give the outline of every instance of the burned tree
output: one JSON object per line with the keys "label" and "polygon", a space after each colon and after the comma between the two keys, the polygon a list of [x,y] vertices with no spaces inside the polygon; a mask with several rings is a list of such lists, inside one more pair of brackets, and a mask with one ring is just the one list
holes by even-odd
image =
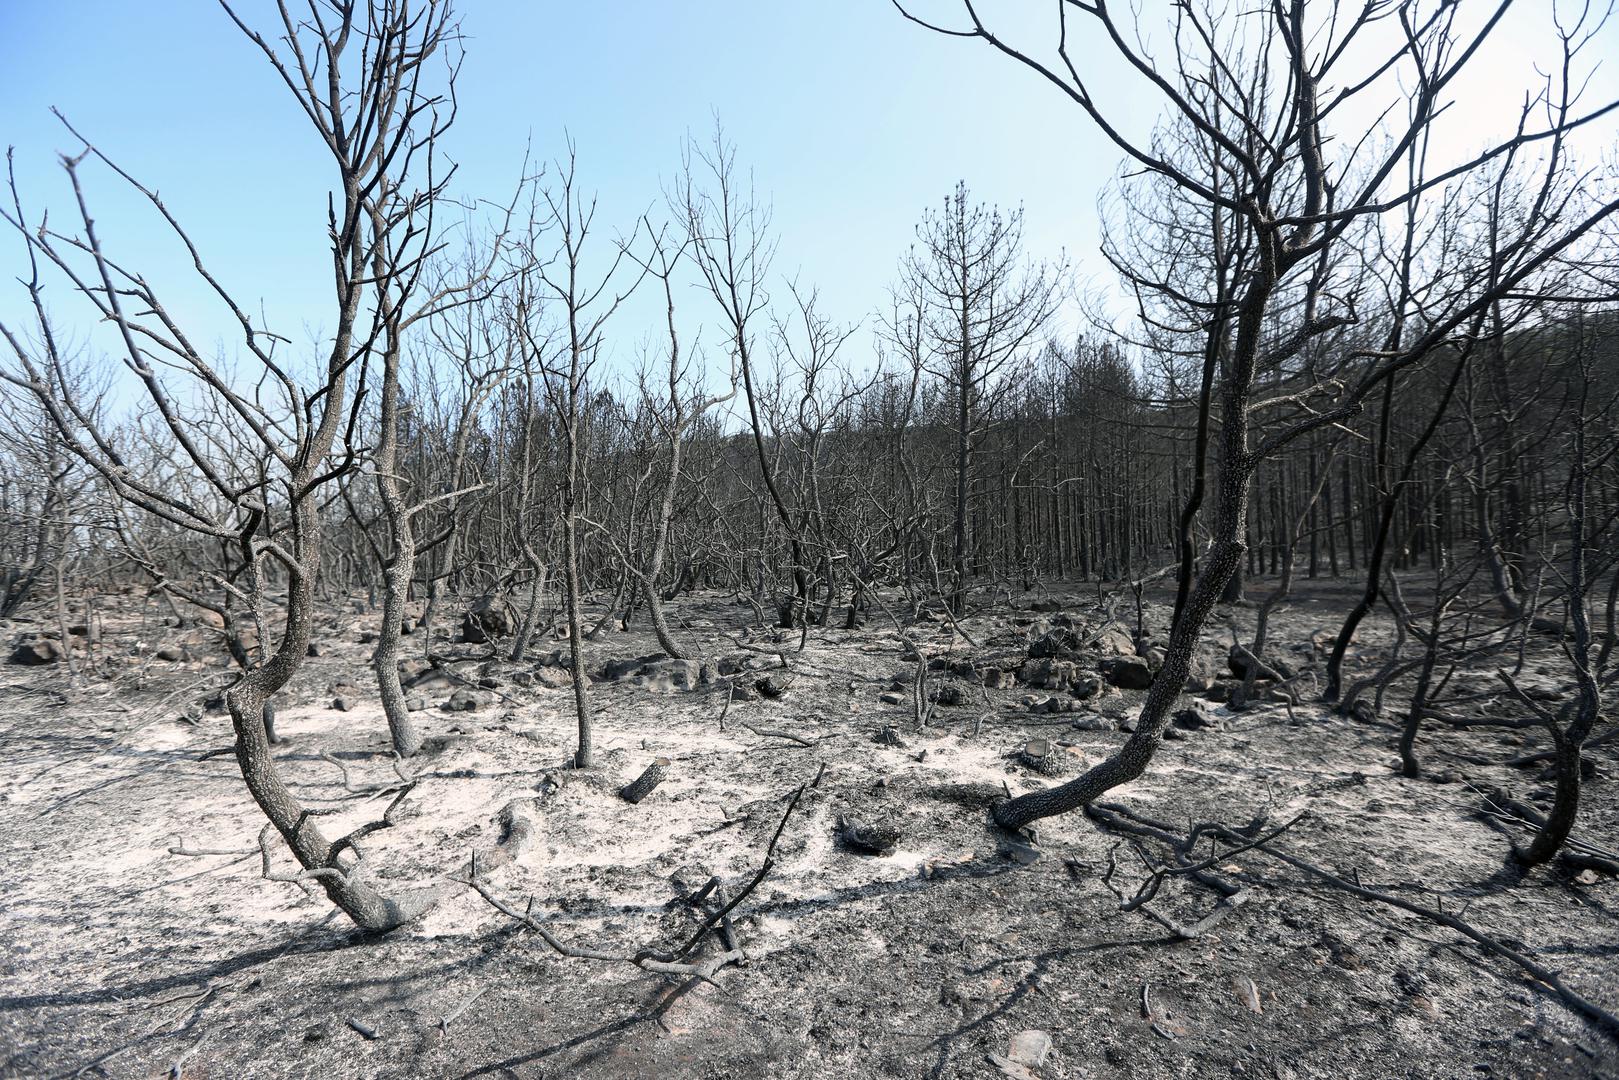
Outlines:
{"label": "burned tree", "polygon": [[950,607],[957,615],[964,612],[969,560],[969,513],[976,449],[997,398],[1007,390],[1007,367],[1024,348],[1037,341],[1055,312],[1063,270],[1028,263],[1022,249],[1022,210],[1004,214],[997,208],[971,204],[965,183],[960,182],[939,211],[927,213],[917,231],[917,242],[903,264],[897,294],[903,298],[903,315],[889,333],[914,367],[938,378],[951,400],[954,447],[954,493],[952,514]]}
{"label": "burned tree", "polygon": [[[1118,752],[1073,781],[997,804],[994,819],[1009,828],[1084,805],[1146,769],[1186,677],[1199,633],[1246,553],[1248,491],[1258,464],[1312,432],[1356,415],[1365,400],[1461,331],[1472,328],[1493,302],[1531,288],[1538,272],[1619,209],[1619,201],[1578,200],[1557,157],[1564,138],[1590,116],[1574,109],[1575,84],[1550,89],[1525,110],[1525,123],[1508,139],[1432,175],[1414,169],[1448,90],[1498,24],[1464,27],[1453,5],[1412,23],[1409,4],[1400,4],[1403,38],[1366,67],[1351,46],[1378,20],[1373,6],[1338,15],[1297,1],[1223,19],[1204,6],[1186,6],[1176,11],[1174,64],[1158,63],[1104,1],[1058,4],[1055,56],[1043,56],[1000,37],[968,2],[964,27],[944,27],[900,10],[934,31],[985,42],[1057,88],[1145,174],[1192,203],[1237,215],[1255,245],[1250,271],[1220,306],[1230,324],[1205,410],[1218,409],[1217,472],[1208,552],[1178,617],[1134,734]],[[1308,346],[1360,317],[1343,278],[1342,255],[1376,219],[1399,218],[1426,195],[1469,176],[1512,169],[1537,147],[1552,159],[1526,224],[1506,248],[1447,275],[1451,288],[1410,335],[1391,335],[1382,348],[1343,350],[1330,368],[1302,370],[1295,360]],[[1163,140],[1140,142],[1123,135],[1077,63],[1073,21],[1087,21],[1164,103],[1189,144],[1215,148],[1216,154],[1173,153]],[[1416,86],[1406,119],[1392,126],[1386,149],[1329,137],[1348,103],[1366,99],[1399,76]],[[1260,397],[1262,375],[1279,367],[1289,391]],[[1571,33],[1562,38],[1566,59],[1572,61],[1582,39]],[[1544,106],[1545,124],[1530,128],[1528,119]],[[1348,88],[1329,96],[1327,84]]]}
{"label": "burned tree", "polygon": [[587,768],[593,765],[592,723],[583,670],[581,602],[582,598],[578,524],[586,463],[581,432],[582,409],[588,393],[588,377],[602,346],[606,323],[645,276],[645,267],[639,275],[627,253],[635,238],[621,244],[603,269],[593,275],[586,262],[597,210],[594,198],[587,200],[577,187],[576,162],[571,146],[568,160],[559,163],[556,185],[541,187],[546,216],[531,224],[556,235],[556,249],[549,259],[536,255],[535,277],[561,309],[561,322],[554,351],[535,333],[532,322],[523,323],[524,347],[538,357],[545,374],[545,388],[555,412],[560,416],[564,453],[561,522],[572,687],[578,727],[575,767]]}
{"label": "burned tree", "polygon": [[[665,230],[654,230],[650,222],[643,220],[651,245],[650,255],[640,265],[659,282],[664,297],[667,344],[663,378],[668,390],[655,395],[649,385],[652,376],[643,371],[639,388],[641,411],[668,447],[662,482],[651,526],[650,546],[643,561],[634,554],[628,539],[621,544],[605,524],[590,522],[613,549],[625,571],[634,578],[660,647],[673,659],[689,659],[688,651],[675,641],[664,611],[661,578],[670,543],[670,534],[683,475],[682,465],[694,428],[699,425],[706,413],[736,396],[734,372],[730,389],[716,397],[686,390],[686,383],[691,373],[689,361],[682,356],[672,281],[687,248],[685,243],[670,251]],[[636,492],[649,483],[659,464],[655,456],[650,456],[636,484]],[[639,499],[630,499],[632,509]]]}
{"label": "burned tree", "polygon": [[[443,182],[428,163],[453,114],[440,72],[453,73],[458,31],[448,4],[431,0],[419,6],[389,1],[360,9],[312,4],[302,20],[283,7],[277,45],[225,8],[291,93],[335,165],[334,194],[323,229],[331,245],[333,324],[328,348],[305,376],[285,337],[264,328],[207,268],[203,253],[163,201],[89,140],[63,162],[76,202],[78,232],[29,222],[18,199],[4,216],[26,245],[30,262],[53,266],[97,316],[115,328],[120,358],[145,402],[172,436],[179,461],[207,495],[198,499],[133,470],[88,405],[64,393],[62,348],[41,299],[38,273],[28,287],[37,317],[34,348],[9,327],[2,329],[15,358],[5,377],[31,392],[46,409],[69,451],[85,462],[120,500],[185,532],[236,546],[246,570],[236,596],[262,622],[279,623],[277,641],[224,694],[235,732],[235,753],[249,791],[269,822],[262,841],[268,870],[268,836],[278,832],[300,866],[292,876],[317,882],[332,901],[364,929],[388,930],[416,916],[440,894],[431,889],[394,898],[367,881],[360,841],[391,818],[332,840],[280,775],[264,723],[264,705],[298,672],[310,642],[324,543],[322,504],[333,484],[353,468],[360,449],[351,444],[372,363],[387,341],[390,327],[367,304],[404,286],[421,271],[417,256],[430,239],[431,209]],[[86,163],[104,167],[142,196],[189,252],[200,278],[239,328],[259,389],[243,391],[197,347],[151,283],[103,247],[84,182]],[[198,397],[228,419],[255,454],[247,460],[222,455],[189,412]],[[263,584],[270,561],[285,585],[278,611],[266,610]]]}
{"label": "burned tree", "polygon": [[798,627],[806,614],[811,586],[804,540],[794,509],[787,504],[767,444],[766,422],[761,415],[761,391],[755,361],[756,336],[770,300],[766,284],[774,251],[769,208],[737,172],[734,147],[717,127],[709,146],[688,141],[680,183],[670,197],[671,209],[685,225],[692,258],[720,312],[733,362],[740,373],[754,451],[769,505],[760,511],[773,516],[787,537],[792,592],[777,605],[778,623],[783,628]]}

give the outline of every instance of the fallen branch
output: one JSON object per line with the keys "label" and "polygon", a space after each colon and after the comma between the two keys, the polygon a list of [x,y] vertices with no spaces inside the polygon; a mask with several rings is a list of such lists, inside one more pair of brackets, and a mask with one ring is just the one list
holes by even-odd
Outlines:
{"label": "fallen branch", "polygon": [[464,1013],[487,992],[488,987],[480,987],[450,1011],[439,1018],[438,1025],[441,1037],[446,1037],[449,1024],[456,1020]]}
{"label": "fallen branch", "polygon": [[392,765],[400,783],[363,785],[355,783],[346,764],[329,752],[322,752],[320,759],[334,765],[341,773],[343,788],[350,794],[374,796],[398,791],[402,787],[414,784],[419,777],[407,773],[403,767],[403,760],[396,752],[392,757]]}
{"label": "fallen branch", "polygon": [[760,868],[751,881],[737,895],[706,921],[681,949],[671,954],[645,954],[660,958],[677,959],[686,955],[699,944],[702,938],[715,924],[720,922],[762,882],[774,865],[773,853],[805,789],[801,784],[791,797],[783,816],[766,850]]}
{"label": "fallen branch", "polygon": [[774,729],[761,728],[744,722],[743,726],[753,733],[762,737],[771,737],[784,739],[805,747],[814,747],[820,740],[809,740],[797,735]]}
{"label": "fallen branch", "polygon": [[[728,916],[762,881],[774,865],[773,853],[806,787],[802,784],[792,795],[781,821],[767,848],[761,867],[747,886],[710,916],[680,949],[667,953],[644,949],[632,955],[573,947],[564,942],[533,916],[533,897],[529,899],[525,911],[519,912],[504,901],[478,876],[475,859],[468,877],[451,879],[474,890],[489,904],[527,929],[536,933],[546,945],[563,957],[629,964],[653,973],[688,977],[713,984],[713,975],[727,964],[748,958],[744,949],[735,946],[700,963],[681,962],[716,925],[724,925],[726,935],[732,934]],[[715,882],[715,890],[723,888]]]}
{"label": "fallen branch", "polygon": [[[1121,911],[1137,911],[1161,925],[1178,939],[1190,940],[1207,933],[1247,901],[1249,892],[1208,872],[1212,867],[1236,855],[1259,847],[1285,833],[1306,816],[1303,812],[1263,835],[1255,836],[1264,819],[1258,817],[1243,833],[1219,824],[1201,823],[1192,826],[1186,837],[1175,836],[1159,823],[1143,822],[1117,804],[1096,804],[1088,809],[1090,816],[1109,827],[1148,836],[1168,844],[1174,852],[1175,863],[1157,864],[1138,841],[1132,847],[1149,874],[1129,899],[1112,882],[1117,869],[1117,844],[1109,851],[1108,868],[1101,881],[1119,900]],[[1149,906],[1167,876],[1190,876],[1221,893],[1221,898],[1209,913],[1192,923],[1184,923]],[[1203,835],[1237,837],[1236,845],[1195,862],[1187,860]]]}
{"label": "fallen branch", "polygon": [[1417,915],[1453,930],[1472,940],[1490,954],[1509,960],[1552,991],[1569,1008],[1590,1020],[1608,1036],[1619,1041],[1619,1017],[1590,1001],[1567,986],[1558,973],[1545,967],[1530,957],[1493,938],[1452,914],[1348,881],[1292,855],[1269,847],[1260,847],[1265,853],[1317,879],[1359,898],[1379,902]]}
{"label": "fallen branch", "polygon": [[665,779],[670,763],[668,757],[658,757],[633,781],[619,790],[619,797],[632,804],[638,804]]}
{"label": "fallen branch", "polygon": [[549,947],[565,958],[627,963],[655,973],[688,976],[712,983],[712,976],[725,964],[746,958],[745,952],[739,949],[722,954],[700,964],[665,963],[649,958],[572,947],[563,942],[532,916],[532,897],[525,912],[518,912],[500,898],[480,879],[469,877],[462,879],[452,879],[471,888],[492,906],[524,927],[535,932]]}
{"label": "fallen branch", "polygon": [[197,1041],[175,1058],[170,1067],[168,1075],[171,1080],[182,1080],[186,1063],[198,1052],[209,1037],[209,1033],[205,1032]]}
{"label": "fallen branch", "polygon": [[174,843],[167,849],[169,854],[180,856],[195,857],[227,855],[239,856],[256,854],[256,849],[194,848],[189,846],[187,841],[182,837],[177,835],[173,837]]}
{"label": "fallen branch", "polygon": [[718,718],[718,728],[722,733],[725,729],[725,719],[734,697],[736,686],[735,682],[728,678],[726,682],[727,688],[727,692],[726,699]]}

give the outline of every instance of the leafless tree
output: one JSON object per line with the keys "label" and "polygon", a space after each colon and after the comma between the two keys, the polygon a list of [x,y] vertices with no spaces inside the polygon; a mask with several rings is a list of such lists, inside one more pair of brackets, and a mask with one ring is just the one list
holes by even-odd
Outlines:
{"label": "leafless tree", "polygon": [[[1464,27],[1453,4],[1423,15],[1414,3],[1368,5],[1339,13],[1334,5],[1307,6],[1300,0],[1226,17],[1206,5],[1178,5],[1171,23],[1175,60],[1158,60],[1143,45],[1147,34],[1122,23],[1106,0],[1058,3],[1055,45],[1039,54],[1000,37],[970,0],[964,0],[965,25],[951,28],[901,12],[938,32],[983,41],[1044,79],[1070,100],[1140,169],[1173,185],[1189,201],[1240,215],[1256,249],[1249,272],[1226,302],[1231,328],[1208,406],[1218,408],[1217,479],[1208,553],[1179,614],[1135,732],[1122,749],[1075,780],[997,804],[994,818],[1008,828],[1084,805],[1146,769],[1186,677],[1201,628],[1247,551],[1246,520],[1250,482],[1259,463],[1314,431],[1357,415],[1367,397],[1427,358],[1457,331],[1471,329],[1494,300],[1531,289],[1537,273],[1619,208],[1619,201],[1560,199],[1576,190],[1558,163],[1566,135],[1609,107],[1577,111],[1578,75],[1553,84],[1525,110],[1525,124],[1513,136],[1452,167],[1402,183],[1402,168],[1431,129],[1446,92],[1498,26],[1499,13],[1479,27]],[[1290,393],[1256,398],[1261,373],[1294,361],[1308,345],[1358,316],[1318,268],[1362,234],[1369,220],[1400,213],[1427,192],[1489,170],[1506,170],[1536,151],[1552,161],[1526,221],[1485,274],[1476,264],[1451,279],[1464,284],[1412,334],[1395,336],[1381,349],[1359,350]],[[1166,105],[1174,125],[1191,130],[1223,150],[1219,160],[1165,156],[1166,144],[1128,138],[1080,66],[1075,23],[1084,21]],[[1392,126],[1382,147],[1363,137],[1330,137],[1349,110],[1395,77],[1414,87],[1408,118]],[[1402,29],[1394,45],[1369,63],[1355,50],[1387,18]],[[1580,30],[1563,36],[1566,59],[1572,60],[1585,38]],[[1243,41],[1260,41],[1258,54],[1244,56]],[[1527,126],[1544,109],[1544,123]]]}
{"label": "leafless tree", "polygon": [[[630,550],[627,536],[623,544],[614,538],[614,531],[602,523],[590,522],[614,549],[626,572],[635,579],[660,646],[673,659],[690,659],[689,651],[676,642],[665,615],[660,580],[667,556],[681,483],[683,460],[692,431],[706,413],[732,399],[736,393],[734,373],[728,390],[711,396],[699,389],[694,393],[686,388],[691,371],[690,362],[682,356],[674,296],[674,278],[690,242],[688,237],[671,250],[666,230],[656,228],[645,218],[642,223],[650,240],[650,253],[640,262],[645,272],[659,282],[664,296],[667,348],[664,368],[667,392],[660,401],[652,392],[644,374],[640,386],[641,408],[669,449],[663,465],[663,480],[651,528],[650,543],[643,562]],[[637,484],[637,491],[650,481],[658,461],[649,456]]]}
{"label": "leafless tree", "polygon": [[582,601],[578,522],[585,463],[581,443],[580,421],[589,374],[603,346],[606,323],[647,274],[627,253],[635,238],[620,243],[604,269],[594,272],[586,263],[595,222],[596,202],[579,191],[575,156],[570,145],[569,158],[558,163],[555,183],[540,187],[546,213],[540,228],[556,236],[556,248],[551,258],[536,257],[536,278],[560,307],[562,323],[557,337],[559,357],[553,360],[545,342],[533,336],[530,323],[525,321],[526,346],[545,363],[545,386],[554,408],[560,416],[565,458],[563,471],[561,524],[572,685],[579,728],[574,766],[588,769],[593,763],[592,723],[583,669],[581,605]]}
{"label": "leafless tree", "polygon": [[957,615],[964,611],[968,565],[969,500],[973,480],[974,450],[998,395],[1004,390],[1007,366],[1020,351],[1037,342],[1057,309],[1063,269],[1028,263],[1022,248],[1022,210],[1004,214],[996,208],[972,204],[964,181],[958,184],[939,211],[927,213],[917,231],[917,243],[903,264],[898,294],[904,298],[902,322],[888,329],[898,347],[914,349],[912,364],[942,380],[953,401],[955,491],[952,529],[950,606]]}
{"label": "leafless tree", "polygon": [[[226,693],[242,775],[268,822],[262,841],[267,875],[271,860],[268,838],[278,831],[301,867],[293,876],[318,882],[333,902],[363,928],[385,931],[418,915],[439,893],[430,889],[393,899],[365,880],[361,840],[391,822],[391,816],[333,840],[283,780],[274,761],[264,721],[264,705],[297,673],[309,646],[323,552],[322,500],[327,489],[354,467],[358,449],[352,442],[373,363],[393,331],[385,314],[365,315],[366,299],[395,295],[419,275],[432,238],[425,224],[445,179],[428,165],[454,111],[448,91],[457,61],[457,28],[447,2],[398,0],[335,7],[312,1],[300,18],[283,5],[275,43],[250,26],[226,3],[225,12],[267,59],[331,156],[336,172],[324,229],[332,246],[334,324],[326,353],[304,382],[283,337],[261,326],[208,269],[204,255],[162,200],[89,141],[63,162],[76,202],[78,232],[27,221],[19,198],[4,216],[26,244],[30,265],[49,264],[116,333],[121,361],[173,439],[180,460],[210,495],[206,504],[131,468],[97,418],[64,391],[62,349],[42,302],[37,271],[27,286],[38,318],[34,344],[1,327],[16,361],[5,377],[33,393],[50,415],[68,450],[95,470],[119,499],[180,529],[238,546],[245,569],[238,599],[263,623],[266,562],[285,580],[278,641]],[[106,167],[144,198],[191,254],[197,274],[237,324],[255,376],[243,391],[197,347],[150,281],[103,249],[83,181],[86,161]],[[211,402],[212,415],[228,418],[255,451],[246,460],[213,454],[187,411],[196,396]]]}

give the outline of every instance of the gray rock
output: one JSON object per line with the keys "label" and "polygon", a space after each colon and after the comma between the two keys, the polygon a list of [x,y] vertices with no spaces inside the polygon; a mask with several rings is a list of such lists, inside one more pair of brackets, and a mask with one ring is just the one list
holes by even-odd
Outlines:
{"label": "gray rock", "polygon": [[1135,642],[1131,635],[1120,626],[1109,626],[1102,630],[1095,643],[1095,648],[1103,655],[1114,655],[1131,656],[1136,654]]}
{"label": "gray rock", "polygon": [[1049,658],[1070,655],[1078,649],[1079,639],[1071,628],[1057,627],[1041,635],[1029,644],[1028,654],[1032,659]]}
{"label": "gray rock", "polygon": [[1137,656],[1120,655],[1112,658],[1106,662],[1105,673],[1110,684],[1121,689],[1144,690],[1151,686],[1153,678],[1153,672],[1147,660]]}
{"label": "gray rock", "polygon": [[1278,681],[1292,677],[1294,672],[1287,664],[1279,659],[1269,658],[1259,662],[1247,648],[1240,645],[1232,645],[1228,654],[1227,663],[1232,674],[1239,679],[1246,679],[1250,668],[1256,668],[1255,675],[1257,680]]}
{"label": "gray rock", "polygon": [[623,658],[610,661],[603,667],[602,676],[606,681],[614,681],[639,674],[647,662],[646,658]]}
{"label": "gray rock", "polygon": [[1190,731],[1209,730],[1220,730],[1223,726],[1219,717],[1203,703],[1194,701],[1187,707],[1176,712],[1171,719],[1172,728]]}
{"label": "gray rock", "polygon": [[999,853],[1019,865],[1027,866],[1032,864],[1040,858],[1040,850],[1031,844],[1013,838],[1003,838],[998,845]]}
{"label": "gray rock", "polygon": [[640,688],[655,693],[672,693],[676,689],[668,673],[653,672],[646,674],[638,674],[634,680],[634,684]]}
{"label": "gray rock", "polygon": [[511,610],[504,601],[491,595],[486,595],[476,600],[463,617],[461,628],[461,641],[472,644],[484,644],[491,640],[512,634],[514,621]]}
{"label": "gray rock", "polygon": [[1014,673],[1000,668],[986,668],[979,672],[979,681],[986,689],[1008,689],[1016,686],[1016,677]]}
{"label": "gray rock", "polygon": [[1020,1032],[1011,1039],[1008,1049],[1007,1058],[1013,1062],[1036,1070],[1043,1066],[1051,1050],[1052,1040],[1045,1031],[1031,1029]]}
{"label": "gray rock", "polygon": [[870,854],[884,854],[893,849],[904,835],[897,826],[887,822],[868,824],[857,819],[840,817],[837,823],[839,835],[846,846],[853,850]]}
{"label": "gray rock", "polygon": [[64,653],[58,641],[40,638],[19,643],[10,655],[9,663],[26,666],[39,666],[53,663],[59,660]]}
{"label": "gray rock", "polygon": [[644,664],[639,671],[642,678],[660,678],[672,687],[684,690],[695,690],[701,683],[702,665],[695,660],[664,657]]}
{"label": "gray rock", "polygon": [[543,666],[535,668],[531,677],[534,683],[546,689],[563,689],[572,685],[572,680],[569,672],[561,668],[550,666]]}
{"label": "gray rock", "polygon": [[1185,692],[1189,693],[1200,694],[1208,692],[1215,685],[1215,679],[1209,672],[1193,670],[1188,676],[1184,685]]}
{"label": "gray rock", "polygon": [[1030,659],[1022,665],[1018,674],[1021,681],[1035,688],[1054,690],[1064,690],[1072,686],[1079,677],[1079,667],[1073,661],[1050,658]]}

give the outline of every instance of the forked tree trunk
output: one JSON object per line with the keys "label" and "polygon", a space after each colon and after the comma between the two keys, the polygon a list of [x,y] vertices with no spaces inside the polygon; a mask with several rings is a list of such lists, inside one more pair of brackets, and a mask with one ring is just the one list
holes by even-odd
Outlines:
{"label": "forked tree trunk", "polygon": [[[306,492],[291,510],[293,564],[288,566],[286,621],[283,640],[265,663],[247,672],[224,696],[236,737],[235,752],[244,780],[257,805],[284,839],[302,868],[312,874],[332,901],[363,929],[380,932],[396,928],[425,911],[442,895],[441,889],[421,889],[396,900],[383,894],[338,860],[342,854],[319,828],[318,819],[290,791],[276,769],[264,720],[266,706],[271,696],[287,684],[307,652],[314,615],[314,582],[319,570],[320,530],[315,496],[307,491],[314,469],[312,465],[291,478],[291,490]],[[333,420],[343,412],[340,399],[328,404],[328,414]],[[317,438],[316,446],[331,444],[331,432]],[[339,339],[339,355],[347,356],[347,341]],[[311,461],[319,463],[325,454],[310,454]]]}
{"label": "forked tree trunk", "polygon": [[524,547],[533,575],[530,585],[529,596],[508,658],[514,662],[521,661],[526,654],[533,634],[546,584],[547,570],[539,561],[530,544],[525,542]]}

